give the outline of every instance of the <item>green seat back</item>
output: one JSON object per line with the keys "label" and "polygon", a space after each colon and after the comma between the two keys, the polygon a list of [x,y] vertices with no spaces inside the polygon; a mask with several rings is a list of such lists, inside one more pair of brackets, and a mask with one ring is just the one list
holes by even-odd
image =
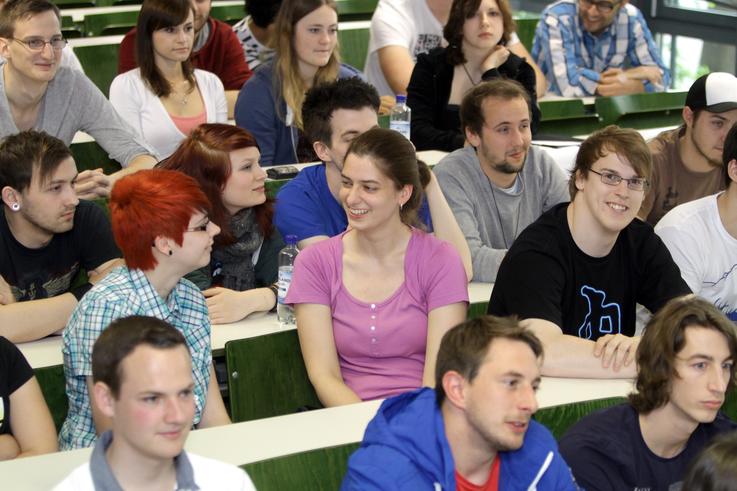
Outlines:
{"label": "green seat back", "polygon": [[362,71],[367,58],[370,32],[368,27],[364,28],[350,29],[342,29],[338,31],[338,35],[340,50],[341,61]]}
{"label": "green seat back", "polygon": [[669,92],[667,93],[648,93],[609,97],[600,97],[596,99],[595,106],[602,126],[616,124],[620,126],[640,129],[679,125],[682,120],[681,112],[685,102],[686,92]]}
{"label": "green seat back", "polygon": [[61,27],[62,35],[67,39],[84,37],[83,27],[75,23],[72,16],[67,16],[63,15],[61,18]]}
{"label": "green seat back", "polygon": [[253,481],[256,488],[260,491],[302,490],[319,491],[337,491],[346,472],[348,460],[351,454],[359,447],[359,442],[332,447],[319,449],[248,464],[241,466],[246,470]]}
{"label": "green seat back", "polygon": [[599,128],[600,123],[597,115],[593,112],[593,108],[585,106],[582,100],[578,99],[571,99],[569,100],[555,100],[539,101],[539,105],[541,112],[541,121],[538,133],[541,135],[549,135],[570,136],[588,134]]}
{"label": "green seat back", "polygon": [[467,315],[467,319],[472,319],[486,315],[488,306],[488,300],[483,302],[471,303],[468,308]]}
{"label": "green seat back", "polygon": [[246,15],[244,3],[233,5],[213,5],[210,12],[210,16],[217,19],[232,25],[243,19]]}
{"label": "green seat back", "polygon": [[585,416],[595,411],[616,405],[625,402],[626,398],[616,397],[611,398],[599,399],[566,404],[544,408],[537,411],[534,416],[535,420],[549,429],[556,439],[560,439],[567,429]]}
{"label": "green seat back", "polygon": [[108,97],[110,84],[117,74],[119,45],[112,43],[87,46],[75,46],[74,51],[83,67],[88,78]]}
{"label": "green seat back", "polygon": [[722,407],[722,411],[729,417],[733,420],[737,422],[737,390],[732,390],[727,392],[725,401]]}
{"label": "green seat back", "polygon": [[516,32],[518,37],[527,50],[531,52],[535,34],[535,31],[540,18],[538,14],[538,16],[519,18],[515,14]]}
{"label": "green seat back", "polygon": [[370,20],[379,0],[337,0],[337,6],[339,21]]}
{"label": "green seat back", "polygon": [[265,186],[267,197],[271,198],[275,198],[280,188],[292,179],[279,179],[277,180],[266,180]]}
{"label": "green seat back", "polygon": [[121,165],[111,159],[102,147],[94,141],[80,143],[74,143],[69,146],[76,162],[78,171],[91,169],[102,168],[105,174],[110,174],[121,169]]}
{"label": "green seat back", "polygon": [[137,10],[129,11],[106,13],[94,13],[86,14],[84,18],[84,25],[87,36],[96,36],[125,34],[136,25],[139,12]]}
{"label": "green seat back", "polygon": [[45,400],[51,412],[57,432],[59,431],[66,417],[68,410],[68,401],[65,390],[65,381],[63,365],[49,366],[51,367],[36,368],[34,372]]}
{"label": "green seat back", "polygon": [[271,334],[227,342],[225,347],[229,394],[232,420],[238,422],[294,413],[301,406],[322,407],[320,402],[309,380],[302,356],[296,329]]}

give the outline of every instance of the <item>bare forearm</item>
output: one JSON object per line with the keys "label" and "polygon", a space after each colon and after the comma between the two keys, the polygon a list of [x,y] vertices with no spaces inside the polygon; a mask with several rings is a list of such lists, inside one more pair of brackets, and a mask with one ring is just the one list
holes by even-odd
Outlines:
{"label": "bare forearm", "polygon": [[253,312],[262,312],[269,311],[275,307],[276,298],[272,290],[264,287],[265,288],[258,288],[241,292],[248,297],[248,302],[252,311],[249,314]]}
{"label": "bare forearm", "polygon": [[314,381],[312,376],[310,378],[320,400],[325,407],[330,407],[351,404],[361,402],[360,397],[344,383],[342,379],[338,379],[332,376],[326,375],[324,376],[316,376]]}
{"label": "bare forearm", "polygon": [[634,378],[636,373],[634,364],[623,367],[616,371],[611,367],[604,368],[600,357],[594,355],[595,342],[569,335],[562,334],[552,339],[543,341],[545,357],[541,373],[546,376],[590,378]]}
{"label": "bare forearm", "polygon": [[76,298],[70,293],[65,294],[50,298],[20,302],[0,306],[0,334],[15,343],[27,342],[40,339],[63,329],[77,304]]}
{"label": "bare forearm", "polygon": [[20,450],[19,446],[17,442],[13,436],[9,434],[0,435],[0,461],[3,461],[13,459],[20,455]]}
{"label": "bare forearm", "polygon": [[117,180],[125,176],[136,172],[140,170],[150,169],[154,167],[157,162],[156,158],[147,154],[143,154],[137,156],[130,161],[128,166],[110,175],[111,183],[111,188]]}

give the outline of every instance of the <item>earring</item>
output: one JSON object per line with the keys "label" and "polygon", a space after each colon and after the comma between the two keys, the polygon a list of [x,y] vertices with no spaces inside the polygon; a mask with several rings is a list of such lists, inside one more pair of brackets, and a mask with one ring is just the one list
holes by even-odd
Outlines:
{"label": "earring", "polygon": [[401,202],[399,206],[400,212],[401,212],[403,208],[403,204]]}
{"label": "earring", "polygon": [[15,202],[11,204],[10,207],[12,211],[16,211],[16,212],[20,210],[20,204],[16,202]]}
{"label": "earring", "polygon": [[171,250],[169,250],[168,253],[169,256],[172,256],[173,255],[173,251]]}

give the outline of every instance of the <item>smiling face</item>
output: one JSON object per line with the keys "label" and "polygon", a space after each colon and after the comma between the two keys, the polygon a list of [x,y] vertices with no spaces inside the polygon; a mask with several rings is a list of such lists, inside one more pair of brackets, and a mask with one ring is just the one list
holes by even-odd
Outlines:
{"label": "smiling face", "polygon": [[193,15],[190,9],[185,21],[181,24],[164,28],[158,29],[152,33],[152,43],[155,59],[158,64],[165,62],[181,62],[186,61],[189,57],[192,49],[194,38],[194,30]]}
{"label": "smiling face", "polygon": [[[589,0],[579,0],[579,16],[584,30],[594,35],[599,35],[613,23],[621,8],[626,4],[628,0],[619,1],[611,0],[597,0],[593,2]],[[606,6],[603,13],[597,5]],[[606,12],[607,11],[609,6],[613,7],[610,11]]]}
{"label": "smiling face", "polygon": [[116,453],[157,461],[167,461],[180,454],[192,425],[195,410],[191,361],[187,348],[181,345],[171,348],[161,349],[146,345],[139,345],[120,363],[121,383],[117,399],[108,392],[99,405],[108,416],[112,417],[114,438],[112,444]]}
{"label": "smiling face", "polygon": [[231,172],[222,192],[222,200],[225,207],[232,216],[243,209],[252,207],[266,202],[265,186],[266,172],[259,166],[260,152],[256,147],[247,147],[235,150],[229,153],[230,158]]}
{"label": "smiling face", "polygon": [[172,253],[171,258],[181,264],[185,274],[205,266],[209,264],[214,237],[220,232],[220,229],[215,223],[210,221],[208,216],[202,212],[199,211],[193,214],[186,229],[183,234],[183,238],[181,246],[176,244],[173,240],[170,243]]}
{"label": "smiling face", "polygon": [[675,366],[676,375],[672,379],[670,396],[667,405],[675,417],[688,424],[708,423],[713,421],[724,401],[733,363],[726,336],[714,329],[693,325],[685,328],[684,335],[686,341],[682,350],[676,355]]}
{"label": "smiling face", "polygon": [[721,167],[724,142],[729,129],[737,122],[737,109],[718,113],[712,113],[706,110],[702,110],[696,115],[688,108],[684,108],[684,118],[686,125],[686,137],[695,150],[714,167]]}
{"label": "smiling face", "polygon": [[484,100],[482,107],[484,120],[480,136],[475,134],[467,128],[466,135],[471,145],[477,149],[477,153],[482,170],[495,183],[506,175],[519,173],[523,168],[531,142],[530,117],[527,102],[520,97],[508,100],[495,97],[489,97]]}
{"label": "smiling face", "polygon": [[470,382],[465,382],[464,395],[466,417],[470,427],[492,451],[511,451],[521,447],[531,418],[537,409],[536,392],[540,382],[540,361],[529,346],[524,342],[502,338],[498,338],[492,342],[475,378]]}
{"label": "smiling face", "polygon": [[340,200],[348,217],[349,227],[358,230],[370,230],[382,227],[395,221],[400,222],[400,205],[404,204],[411,196],[412,186],[408,185],[398,190],[392,180],[381,172],[370,157],[350,154],[345,159],[342,175],[342,186],[339,193]]}
{"label": "smiling face", "polygon": [[47,83],[53,79],[60,65],[62,56],[62,50],[54,50],[47,42],[41,51],[31,51],[22,41],[28,41],[35,38],[49,41],[54,38],[62,37],[59,20],[53,10],[49,10],[24,19],[16,20],[14,30],[13,39],[3,38],[0,44],[0,52],[7,60],[9,69],[29,83]]}
{"label": "smiling face", "polygon": [[29,187],[22,192],[15,191],[14,195],[20,208],[17,214],[27,224],[23,229],[32,230],[32,236],[51,238],[54,234],[66,232],[73,228],[75,210],[79,202],[74,186],[77,175],[76,165],[72,157],[68,157],[61,162],[55,171],[50,174],[43,183],[40,179],[38,169],[35,167]]}
{"label": "smiling face", "polygon": [[327,64],[337,44],[338,19],[337,12],[327,5],[322,5],[299,20],[294,27],[293,46],[302,75],[312,75],[317,70]]}
{"label": "smiling face", "polygon": [[489,50],[496,46],[502,38],[504,30],[502,14],[495,0],[481,0],[479,7],[472,17],[466,19],[463,25],[463,50],[473,49],[482,50]]}
{"label": "smiling face", "polygon": [[[617,234],[633,221],[639,210],[644,197],[644,191],[637,191],[629,189],[626,181],[622,180],[619,184],[613,186],[602,182],[601,176],[589,171],[585,175],[579,170],[576,175],[575,183],[578,190],[574,199],[574,204],[582,203],[582,212],[588,227],[587,234],[599,236],[603,238],[616,238]],[[627,179],[631,178],[640,177],[627,160],[614,153],[609,152],[592,164],[591,169],[597,172],[608,172]]]}

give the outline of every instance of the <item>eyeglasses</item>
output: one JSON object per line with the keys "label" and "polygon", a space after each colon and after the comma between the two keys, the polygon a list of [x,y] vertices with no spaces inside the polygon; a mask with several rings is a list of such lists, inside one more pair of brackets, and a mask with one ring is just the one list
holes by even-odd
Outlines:
{"label": "eyeglasses", "polygon": [[209,224],[211,223],[209,217],[205,217],[205,221],[203,224],[184,230],[187,232],[202,232],[206,231]]}
{"label": "eyeglasses", "polygon": [[617,174],[610,172],[599,172],[592,169],[588,169],[592,172],[600,176],[602,183],[613,186],[618,186],[622,181],[626,182],[629,189],[636,191],[643,191],[651,185],[648,180],[642,177],[624,178]]}
{"label": "eyeglasses", "polygon": [[607,14],[613,11],[614,7],[620,4],[621,2],[614,3],[607,1],[580,0],[579,0],[581,5],[586,9],[590,8],[591,5],[594,5],[599,13],[603,14]]}
{"label": "eyeglasses", "polygon": [[41,38],[32,38],[25,40],[15,38],[11,38],[27,47],[30,51],[39,52],[43,51],[43,50],[48,43],[54,51],[60,51],[65,48],[67,44],[67,40],[60,36],[59,37],[55,37],[48,41]]}

